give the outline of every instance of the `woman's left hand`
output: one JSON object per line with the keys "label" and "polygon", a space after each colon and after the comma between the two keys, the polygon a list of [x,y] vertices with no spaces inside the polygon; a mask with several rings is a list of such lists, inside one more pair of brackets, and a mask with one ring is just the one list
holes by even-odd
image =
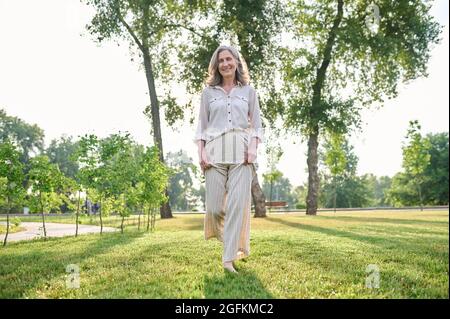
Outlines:
{"label": "woman's left hand", "polygon": [[258,141],[257,143],[257,138],[252,138],[250,143],[248,147],[248,149],[245,153],[245,164],[253,163],[256,161],[257,153],[257,147]]}

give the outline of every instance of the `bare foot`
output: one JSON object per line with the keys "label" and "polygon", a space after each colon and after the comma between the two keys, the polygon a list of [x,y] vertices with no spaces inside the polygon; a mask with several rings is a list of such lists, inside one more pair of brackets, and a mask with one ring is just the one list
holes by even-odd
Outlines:
{"label": "bare foot", "polygon": [[233,263],[231,262],[224,262],[223,265],[224,269],[228,271],[233,273],[237,273],[236,269],[233,267]]}

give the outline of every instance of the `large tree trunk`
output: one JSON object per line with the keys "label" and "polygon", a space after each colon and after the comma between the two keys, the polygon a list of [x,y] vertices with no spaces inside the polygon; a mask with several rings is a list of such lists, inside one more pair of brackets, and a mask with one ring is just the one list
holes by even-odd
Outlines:
{"label": "large tree trunk", "polygon": [[[162,204],[160,207],[160,214],[161,218],[171,218],[173,217],[170,204],[168,200],[167,202]],[[167,188],[166,187],[165,194],[167,198],[169,195]]]}
{"label": "large tree trunk", "polygon": [[318,133],[313,133],[315,134],[310,134],[308,144],[308,154],[307,158],[308,170],[309,175],[308,178],[308,192],[306,201],[307,205],[306,214],[311,215],[316,215],[317,211],[318,201],[319,183],[318,168]]}
{"label": "large tree trunk", "polygon": [[[163,151],[158,101],[156,93],[155,85],[149,48],[149,40],[150,32],[148,27],[150,2],[143,2],[141,7],[143,15],[141,29],[137,35],[123,17],[120,11],[120,7],[117,1],[114,6],[118,18],[127,30],[143,54],[145,71],[149,93],[150,99],[151,116],[153,136],[155,146],[157,146],[159,150],[159,157],[161,162],[164,163],[164,155]],[[160,210],[161,218],[173,218],[169,202],[168,202],[161,205]],[[165,193],[168,197],[168,192],[166,187]]]}
{"label": "large tree trunk", "polygon": [[327,69],[331,61],[332,50],[340,23],[341,23],[343,15],[343,10],[344,0],[338,0],[337,14],[333,22],[333,26],[330,30],[324,50],[321,64],[316,73],[316,78],[313,85],[313,94],[310,113],[311,127],[308,143],[308,160],[307,158],[309,176],[308,179],[308,185],[307,208],[306,213],[309,215],[316,215],[317,213],[319,184],[318,169],[318,148],[319,124],[325,114],[321,114],[320,107],[321,109],[322,90],[325,83]]}
{"label": "large tree trunk", "polygon": [[264,194],[259,184],[258,177],[259,176],[255,175],[252,181],[251,191],[252,193],[252,197],[255,209],[255,212],[254,217],[266,217],[265,198]]}
{"label": "large tree trunk", "polygon": [[[145,70],[147,81],[150,98],[151,117],[154,143],[159,149],[159,157],[161,162],[164,163],[164,154],[163,150],[161,130],[159,108],[159,104],[157,98],[155,85],[152,68],[151,59],[148,49],[144,46],[145,49],[143,53]],[[162,204],[160,208],[160,214],[161,218],[171,218],[173,217],[169,201]],[[166,187],[165,191],[165,195],[168,196],[168,191]]]}
{"label": "large tree trunk", "polygon": [[[126,28],[140,49],[143,55],[145,72],[146,76],[150,100],[150,113],[152,124],[152,129],[154,144],[158,147],[159,153],[159,158],[162,163],[164,163],[164,155],[162,143],[161,127],[160,122],[159,105],[157,97],[153,73],[151,57],[149,49],[149,40],[150,32],[148,27],[150,4],[150,2],[144,2],[141,7],[143,16],[142,17],[142,23],[139,35],[136,35],[130,26],[126,22],[121,15],[118,9],[118,16],[120,20]],[[160,206],[160,212],[161,218],[172,218],[172,212],[168,201]],[[168,191],[166,187],[165,191],[165,195],[168,196]]]}

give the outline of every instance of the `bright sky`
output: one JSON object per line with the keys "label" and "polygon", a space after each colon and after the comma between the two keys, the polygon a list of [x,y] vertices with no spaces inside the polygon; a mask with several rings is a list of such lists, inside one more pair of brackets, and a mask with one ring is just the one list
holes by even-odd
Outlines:
{"label": "bright sky", "polygon": [[[150,125],[141,111],[149,104],[145,75],[136,62],[131,62],[128,46],[106,43],[99,46],[94,43],[84,29],[93,12],[78,0],[0,0],[0,106],[10,115],[17,116],[30,123],[35,123],[45,130],[47,146],[50,140],[63,134],[77,136],[87,133],[94,133],[103,136],[119,131],[129,131],[139,143],[147,145],[151,144]],[[401,88],[398,98],[387,102],[381,110],[363,112],[363,132],[351,141],[359,158],[359,174],[369,173],[392,176],[401,169],[401,146],[410,120],[419,119],[424,133],[449,131],[449,68],[448,64],[449,56],[448,0],[435,1],[432,13],[441,24],[445,25],[442,43],[433,49],[428,78],[417,80]],[[299,185],[307,181],[306,164],[306,144],[288,137],[282,143],[285,153],[277,167],[290,179],[293,185]],[[185,124],[175,132],[169,128],[163,128],[163,143],[165,152],[183,149],[196,161],[196,147],[191,141],[195,128]],[[265,148],[263,144],[259,150],[260,176],[266,169]]]}

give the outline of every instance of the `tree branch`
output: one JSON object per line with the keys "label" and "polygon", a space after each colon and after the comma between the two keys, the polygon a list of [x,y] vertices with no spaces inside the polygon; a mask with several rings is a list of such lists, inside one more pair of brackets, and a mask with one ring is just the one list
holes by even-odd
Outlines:
{"label": "tree branch", "polygon": [[120,11],[120,7],[117,0],[114,3],[114,8],[118,17],[120,21],[125,27],[131,36],[138,46],[141,51],[144,51],[144,47],[132,29],[122,16]]}
{"label": "tree branch", "polygon": [[312,102],[313,106],[317,106],[320,101],[321,97],[321,92],[323,84],[325,80],[326,72],[331,60],[331,55],[337,32],[343,16],[343,0],[338,0],[337,14],[334,20],[333,25],[330,31],[324,51],[323,56],[322,64],[317,71],[316,80],[313,86],[313,100]]}
{"label": "tree branch", "polygon": [[169,23],[171,24],[166,24],[164,25],[159,29],[151,33],[152,36],[154,34],[165,28],[170,28],[174,27],[177,28],[177,27],[186,29],[186,30],[190,31],[198,36],[202,38],[204,38],[204,35],[200,34],[197,32],[196,32],[194,28],[189,27],[179,24],[173,23]]}

